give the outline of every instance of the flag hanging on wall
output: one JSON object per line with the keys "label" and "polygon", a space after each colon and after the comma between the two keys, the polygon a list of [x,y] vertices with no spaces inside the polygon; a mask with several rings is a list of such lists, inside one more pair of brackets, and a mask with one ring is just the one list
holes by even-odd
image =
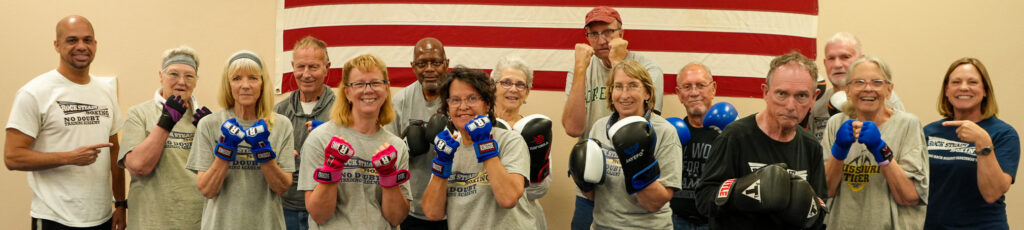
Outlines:
{"label": "flag hanging on wall", "polygon": [[599,1],[501,0],[475,1],[463,0],[278,0],[277,69],[274,88],[278,94],[297,89],[290,67],[293,46],[300,38],[310,35],[325,41],[333,64],[327,82],[334,88],[341,79],[341,67],[345,61],[362,54],[374,54],[386,62],[392,86],[404,87],[416,80],[410,65],[414,44],[423,37],[435,37],[444,43],[451,67],[458,65],[489,71],[502,56],[517,55],[526,60],[535,71],[534,90],[565,91],[566,72],[572,68],[575,43],[587,43],[583,30],[585,14],[597,5],[611,6],[620,12],[625,39],[629,41],[629,50],[641,54],[657,63],[664,72],[665,94],[674,94],[676,73],[689,62],[701,62],[708,66],[718,82],[717,96],[746,97],[760,97],[760,84],[764,82],[771,58],[795,50],[814,60],[816,52],[818,0],[644,1],[622,0]]}

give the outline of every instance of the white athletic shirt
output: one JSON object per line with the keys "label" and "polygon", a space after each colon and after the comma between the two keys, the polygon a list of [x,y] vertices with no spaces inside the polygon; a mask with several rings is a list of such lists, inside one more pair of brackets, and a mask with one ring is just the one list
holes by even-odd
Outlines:
{"label": "white athletic shirt", "polygon": [[[120,127],[120,115],[115,90],[91,76],[90,82],[83,85],[72,82],[56,71],[53,70],[38,76],[19,89],[15,96],[8,122],[6,127],[15,129],[35,139],[29,149],[44,153],[66,152],[82,146],[109,142],[109,137],[116,134]],[[50,220],[72,227],[91,227],[104,223],[112,216],[111,203],[113,199],[110,178],[110,148],[102,148],[94,163],[86,166],[67,165],[45,170],[27,172],[28,183],[33,192],[31,217]]]}

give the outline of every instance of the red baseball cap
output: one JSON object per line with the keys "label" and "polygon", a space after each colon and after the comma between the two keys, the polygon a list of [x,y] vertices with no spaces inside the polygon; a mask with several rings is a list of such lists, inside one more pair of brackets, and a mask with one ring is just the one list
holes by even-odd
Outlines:
{"label": "red baseball cap", "polygon": [[622,22],[620,15],[616,10],[610,7],[606,6],[599,6],[594,8],[589,12],[587,13],[586,17],[585,26],[586,26],[593,22],[598,21],[609,23],[616,21]]}

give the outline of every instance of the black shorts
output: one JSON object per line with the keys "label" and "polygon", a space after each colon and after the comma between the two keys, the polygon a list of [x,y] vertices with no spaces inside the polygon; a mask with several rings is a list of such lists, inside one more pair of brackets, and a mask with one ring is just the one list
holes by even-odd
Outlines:
{"label": "black shorts", "polygon": [[89,227],[81,227],[83,228],[75,227],[71,227],[49,220],[44,219],[32,218],[31,223],[31,229],[34,230],[110,230],[112,226],[112,218],[101,224],[97,226]]}

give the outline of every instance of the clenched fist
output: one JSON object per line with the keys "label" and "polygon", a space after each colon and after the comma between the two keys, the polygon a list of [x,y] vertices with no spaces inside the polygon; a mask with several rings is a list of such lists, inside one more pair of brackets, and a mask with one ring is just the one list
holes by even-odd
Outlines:
{"label": "clenched fist", "polygon": [[592,58],[594,54],[594,49],[589,45],[581,43],[577,43],[575,47],[575,71],[585,71],[586,68],[588,68]]}
{"label": "clenched fist", "polygon": [[612,66],[614,66],[625,59],[628,52],[627,48],[628,44],[628,41],[621,38],[616,38],[609,41],[610,52],[609,53],[608,58]]}

